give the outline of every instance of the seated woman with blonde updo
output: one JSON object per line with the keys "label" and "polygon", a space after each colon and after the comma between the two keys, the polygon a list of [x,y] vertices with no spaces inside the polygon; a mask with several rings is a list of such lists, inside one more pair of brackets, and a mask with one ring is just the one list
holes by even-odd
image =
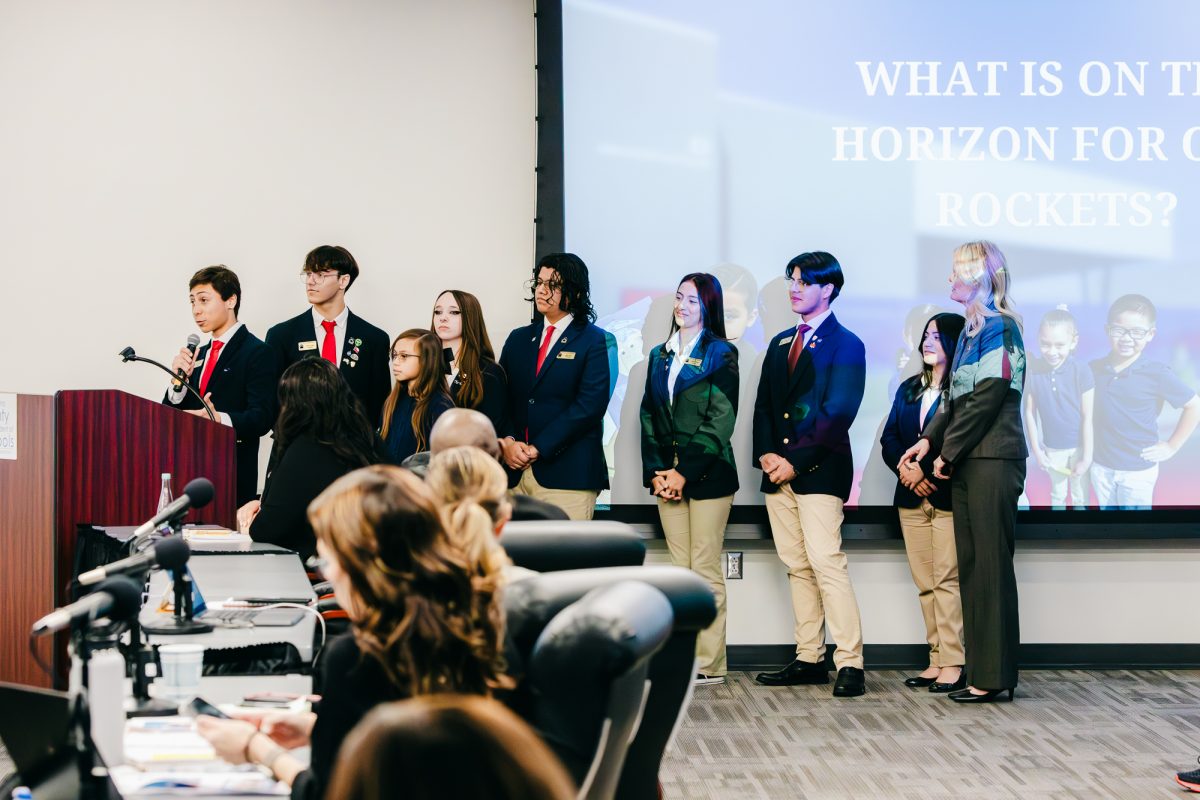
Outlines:
{"label": "seated woman with blonde updo", "polygon": [[[500,653],[502,618],[495,592],[499,576],[483,562],[471,566],[447,536],[430,490],[411,473],[393,466],[375,466],[354,471],[333,483],[310,505],[308,515],[317,539],[317,553],[338,601],[351,620],[351,633],[334,640],[323,654],[320,686],[322,700],[313,713],[257,715],[228,720],[200,716],[196,727],[222,758],[231,763],[252,762],[266,766],[278,779],[292,786],[292,797],[322,798],[343,740],[369,711],[381,703],[418,696],[446,693],[488,695],[504,683]],[[285,749],[311,745],[311,766],[307,769]]]}

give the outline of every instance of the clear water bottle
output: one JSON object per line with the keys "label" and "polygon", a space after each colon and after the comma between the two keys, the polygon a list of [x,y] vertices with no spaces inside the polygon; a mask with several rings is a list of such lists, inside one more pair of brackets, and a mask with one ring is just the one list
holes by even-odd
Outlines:
{"label": "clear water bottle", "polygon": [[[162,511],[173,502],[174,498],[171,486],[171,473],[162,473],[161,478],[161,488],[156,513]],[[169,524],[165,523],[159,528],[159,532],[166,535],[171,533],[171,528]]]}

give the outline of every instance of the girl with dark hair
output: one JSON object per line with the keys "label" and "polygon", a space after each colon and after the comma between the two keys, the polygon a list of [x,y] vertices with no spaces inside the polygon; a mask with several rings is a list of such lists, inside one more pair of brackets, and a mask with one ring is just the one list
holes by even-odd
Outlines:
{"label": "girl with dark hair", "polygon": [[305,515],[309,503],[334,480],[354,469],[376,463],[381,459],[380,443],[358,400],[334,365],[322,359],[306,358],[295,363],[284,372],[279,384],[280,413],[275,428],[276,457],[268,474],[261,499],[248,502],[237,511],[238,527],[256,541],[272,543],[294,550],[305,560],[314,554],[315,537]]}
{"label": "girl with dark hair", "polygon": [[431,329],[441,341],[445,359],[449,366],[448,382],[450,395],[458,407],[476,409],[487,415],[497,430],[502,429],[506,402],[507,382],[504,371],[496,361],[479,302],[473,294],[451,288],[439,294],[433,309]]}
{"label": "girl with dark hair", "polygon": [[471,696],[446,695],[411,699],[378,707],[351,733],[335,771],[329,794],[341,800],[378,800],[401,797],[411,800],[441,800],[445,798],[488,798],[492,800],[572,800],[577,793],[566,770],[545,743],[527,724],[497,701]]}
{"label": "girl with dark hair", "polygon": [[[243,715],[241,719],[198,718],[197,727],[221,758],[231,763],[252,762],[269,768],[276,778],[290,785],[295,798],[322,798],[342,742],[363,717],[379,704],[418,696],[448,693],[487,695],[504,684],[501,655],[502,619],[496,592],[498,576],[481,568],[473,572],[445,533],[432,493],[417,476],[393,466],[374,466],[343,476],[314,500],[308,511],[325,577],[333,584],[336,598],[351,620],[352,632],[333,641],[322,658],[319,691],[323,697],[316,713],[297,714]],[[283,747],[293,748],[311,745],[311,765],[307,770]]]}
{"label": "girl with dark hair", "polygon": [[724,576],[720,565],[725,526],[739,482],[731,444],[738,403],[738,356],[736,348],[726,340],[721,285],[713,275],[693,272],[682,279],[676,291],[670,339],[650,353],[645,393],[641,405],[643,483],[658,500],[658,509],[673,564],[692,569],[711,584],[717,601],[717,618],[698,638],[698,683],[723,683],[727,668],[725,648],[726,610]]}
{"label": "girl with dark hair", "polygon": [[397,336],[391,347],[392,372],[395,383],[384,405],[380,433],[384,441],[388,459],[391,463],[399,464],[415,453],[428,450],[430,430],[438,417],[454,405],[444,381],[445,368],[441,340],[431,331],[420,329],[410,329]]}
{"label": "girl with dark hair", "polygon": [[927,423],[939,412],[943,394],[949,389],[950,368],[965,319],[959,314],[943,313],[932,316],[925,326],[919,349],[923,362],[922,371],[903,382],[896,391],[891,411],[881,433],[882,458],[900,478],[894,496],[912,577],[917,587],[929,648],[929,666],[917,676],[905,679],[906,686],[942,693],[965,688],[962,609],[949,482],[932,476],[932,456],[927,456],[923,463],[900,461],[905,451],[919,439]]}

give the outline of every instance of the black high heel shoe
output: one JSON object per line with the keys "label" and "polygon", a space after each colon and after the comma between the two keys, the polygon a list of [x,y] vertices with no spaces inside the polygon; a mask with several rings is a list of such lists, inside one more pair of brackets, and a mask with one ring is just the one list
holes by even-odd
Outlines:
{"label": "black high heel shoe", "polygon": [[910,677],[904,680],[904,686],[911,688],[923,688],[931,686],[935,683],[937,678],[936,676],[928,678],[925,677],[919,676]]}
{"label": "black high heel shoe", "polygon": [[939,693],[943,694],[960,691],[966,689],[967,685],[965,668],[960,671],[960,676],[955,682],[951,683],[939,682],[935,681],[929,686],[928,691],[932,693]]}
{"label": "black high heel shoe", "polygon": [[986,690],[984,694],[974,694],[968,688],[948,694],[949,698],[956,702],[973,704],[999,702],[1011,702],[1014,698],[1015,692],[1014,688]]}

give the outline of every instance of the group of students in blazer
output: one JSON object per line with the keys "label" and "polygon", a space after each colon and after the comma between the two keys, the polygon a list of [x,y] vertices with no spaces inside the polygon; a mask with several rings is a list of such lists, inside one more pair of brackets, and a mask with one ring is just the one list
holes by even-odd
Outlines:
{"label": "group of students in blazer", "polygon": [[[457,405],[482,410],[496,426],[511,490],[560,506],[573,519],[591,519],[598,494],[609,486],[602,439],[604,415],[616,384],[615,338],[595,325],[587,266],[573,253],[554,253],[539,258],[527,285],[536,321],[511,331],[497,361],[475,296],[449,289],[435,299],[430,328],[409,329],[394,339],[350,312],[343,297],[360,273],[352,256],[342,247],[322,246],[307,255],[302,275],[311,309],[270,329],[263,343],[236,320],[242,294],[236,275],[223,266],[195,273],[188,288],[194,320],[213,339],[194,354],[183,348],[171,366],[183,371],[207,408],[181,387],[169,388],[165,402],[234,427],[238,437],[238,500],[251,519],[255,515],[258,441],[275,423],[277,377],[308,357],[333,363],[384,443],[383,459],[397,463],[428,447],[429,432],[440,413]],[[1026,454],[1020,414],[1024,353],[1018,320],[1007,298],[1007,268],[996,246],[982,241],[956,250],[950,296],[965,306],[968,323],[957,338],[951,314],[931,319],[923,348],[932,365],[899,390],[883,443],[900,481],[896,500],[929,634],[930,668],[909,682],[966,702],[988,702],[1016,685],[1017,616],[1012,547]],[[753,453],[778,554],[787,568],[795,620],[796,660],[780,670],[756,676],[766,686],[827,683],[825,627],[835,640],[836,696],[851,697],[865,692],[860,615],[841,546],[841,525],[854,474],[849,432],[864,394],[865,347],[830,311],[845,282],[841,266],[829,252],[810,252],[794,257],[785,268],[791,305],[801,321],[770,340],[753,409]],[[725,675],[725,587],[720,563],[724,534],[738,481],[731,441],[738,404],[738,351],[725,337],[722,289],[714,275],[693,272],[677,285],[670,339],[652,351],[640,414],[644,484],[655,498],[673,562],[692,569],[712,584],[719,616],[698,642],[698,683],[720,683]],[[969,667],[964,668],[963,635],[973,648]]]}
{"label": "group of students in blazer", "polygon": [[[1016,585],[1012,559],[1017,504],[1023,485],[1026,451],[1020,411],[1025,359],[1020,323],[1008,296],[1008,271],[1002,252],[989,242],[972,242],[954,251],[950,298],[963,305],[967,316],[940,313],[928,322],[922,344],[924,370],[900,387],[881,437],[885,456],[899,478],[895,500],[926,626],[930,666],[904,683],[971,704],[1013,699],[1019,638]],[[790,302],[799,324],[773,336],[765,354],[753,409],[753,462],[763,473],[761,485],[776,551],[787,569],[795,623],[796,657],[787,667],[755,676],[763,685],[827,684],[825,627],[835,641],[836,698],[865,693],[860,615],[841,543],[841,526],[854,475],[849,432],[862,400],[867,366],[862,341],[839,323],[831,308],[845,284],[841,264],[828,252],[810,252],[795,257],[785,267]],[[672,562],[695,570],[713,585],[719,616],[698,642],[698,683],[720,683],[725,675],[725,593],[720,560],[725,529],[738,482],[731,442],[738,405],[738,351],[725,338],[721,283],[709,273],[684,275],[676,291],[671,337],[651,352],[641,414],[643,480],[656,499]],[[963,642],[972,646],[969,664]]]}

